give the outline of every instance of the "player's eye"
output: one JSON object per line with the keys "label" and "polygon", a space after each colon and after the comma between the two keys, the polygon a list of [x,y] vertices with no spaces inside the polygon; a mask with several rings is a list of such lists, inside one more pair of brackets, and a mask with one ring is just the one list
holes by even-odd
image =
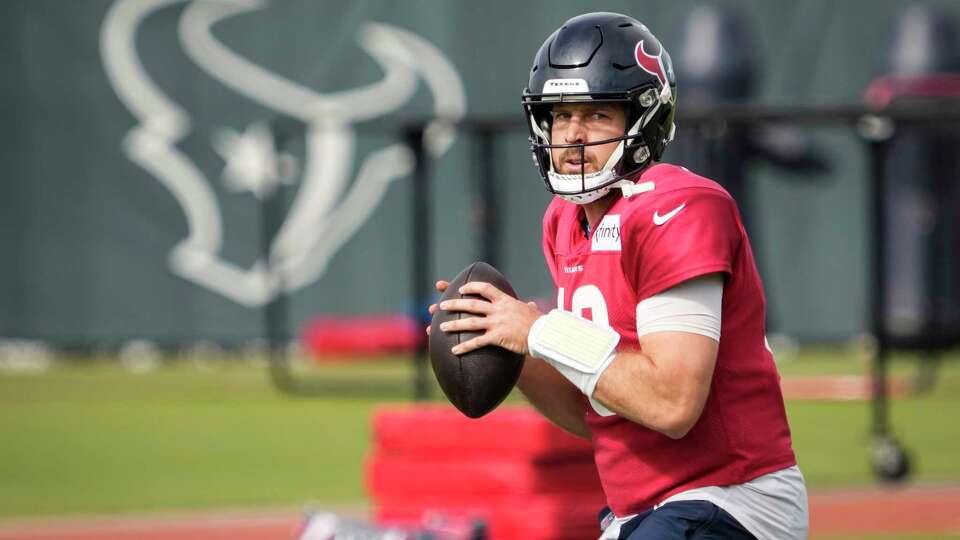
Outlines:
{"label": "player's eye", "polygon": [[608,114],[601,112],[596,112],[591,115],[591,118],[594,120],[602,121],[610,119],[610,117]]}

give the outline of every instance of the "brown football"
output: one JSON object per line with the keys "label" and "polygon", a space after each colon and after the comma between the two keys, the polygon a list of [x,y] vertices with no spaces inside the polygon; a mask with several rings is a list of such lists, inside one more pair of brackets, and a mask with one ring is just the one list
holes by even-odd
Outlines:
{"label": "brown football", "polygon": [[[477,316],[469,313],[438,310],[432,318],[429,345],[430,358],[433,370],[442,390],[450,402],[465,415],[471,418],[478,418],[490,412],[504,400],[516,384],[523,366],[524,356],[496,346],[487,346],[459,356],[452,354],[451,347],[482,334],[475,332],[442,332],[438,326],[445,321]],[[493,267],[483,262],[475,262],[464,269],[449,284],[440,301],[461,298],[483,298],[476,295],[461,295],[458,291],[461,286],[469,282],[487,282],[511,296],[516,297],[515,291],[503,275]]]}

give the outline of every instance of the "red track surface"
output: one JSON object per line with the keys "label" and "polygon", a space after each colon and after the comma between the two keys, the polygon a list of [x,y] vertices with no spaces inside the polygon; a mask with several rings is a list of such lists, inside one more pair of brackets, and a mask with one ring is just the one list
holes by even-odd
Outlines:
{"label": "red track surface", "polygon": [[[0,522],[0,540],[294,540],[302,517],[292,510],[267,513],[229,514],[191,514],[158,517],[88,518]],[[890,490],[873,489],[869,490],[822,492],[810,495],[811,523],[811,538],[835,536],[883,534],[960,534],[960,487],[924,487]]]}
{"label": "red track surface", "polygon": [[[781,386],[784,397],[788,400],[820,400],[843,401],[859,401],[871,399],[872,390],[872,382],[869,377],[857,375],[827,376],[790,376],[781,378]],[[912,390],[909,380],[896,377],[888,377],[888,390],[890,397],[902,397],[910,394]]]}
{"label": "red track surface", "polygon": [[938,488],[914,488],[883,490],[842,491],[815,494],[810,496],[811,537],[882,534],[907,534],[911,533],[960,534],[960,487],[942,487]]}
{"label": "red track surface", "polygon": [[253,515],[233,514],[192,514],[161,516],[59,519],[49,521],[33,520],[0,524],[0,539],[5,540],[284,540],[296,538],[301,518],[295,511]]}

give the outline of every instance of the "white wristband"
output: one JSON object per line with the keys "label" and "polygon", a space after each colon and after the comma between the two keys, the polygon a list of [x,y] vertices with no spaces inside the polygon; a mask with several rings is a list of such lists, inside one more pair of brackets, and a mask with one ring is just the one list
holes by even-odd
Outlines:
{"label": "white wristband", "polygon": [[528,346],[531,356],[543,359],[553,366],[587,396],[591,397],[601,375],[613,360],[615,348],[620,338],[619,334],[611,328],[577,316],[571,313],[555,309],[535,321],[528,336]]}

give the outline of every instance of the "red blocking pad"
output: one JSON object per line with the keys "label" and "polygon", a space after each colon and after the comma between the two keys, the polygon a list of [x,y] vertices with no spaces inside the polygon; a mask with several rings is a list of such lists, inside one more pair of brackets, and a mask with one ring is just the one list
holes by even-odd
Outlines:
{"label": "red blocking pad", "polygon": [[486,502],[465,500],[454,497],[410,497],[378,501],[374,507],[374,519],[381,524],[414,526],[431,514],[464,520],[481,520],[486,524],[491,540],[581,540],[585,538],[596,538],[600,533],[597,515],[605,503],[601,494],[581,495],[562,496],[493,497]]}
{"label": "red blocking pad", "polygon": [[467,418],[451,406],[439,405],[422,405],[418,406],[393,406],[376,410],[373,420],[373,435],[376,452],[383,455],[399,456],[406,455],[423,460],[454,458],[461,460],[488,457],[500,459],[521,459],[533,461],[546,461],[576,459],[592,459],[592,448],[589,442],[575,437],[552,425],[531,407],[517,406],[500,408],[479,419]]}
{"label": "red blocking pad", "polygon": [[603,494],[594,462],[590,460],[558,462],[543,464],[518,460],[469,460],[463,461],[421,460],[405,457],[375,455],[367,460],[367,491],[376,498],[381,495],[437,494],[471,496],[477,499],[486,499],[490,496],[559,493]]}
{"label": "red blocking pad", "polygon": [[412,353],[422,339],[423,331],[421,325],[416,319],[403,315],[384,314],[351,317],[343,316],[321,316],[315,317],[305,323],[301,330],[301,344],[310,357],[319,362],[327,360],[342,361],[349,358],[361,359],[393,353]]}

